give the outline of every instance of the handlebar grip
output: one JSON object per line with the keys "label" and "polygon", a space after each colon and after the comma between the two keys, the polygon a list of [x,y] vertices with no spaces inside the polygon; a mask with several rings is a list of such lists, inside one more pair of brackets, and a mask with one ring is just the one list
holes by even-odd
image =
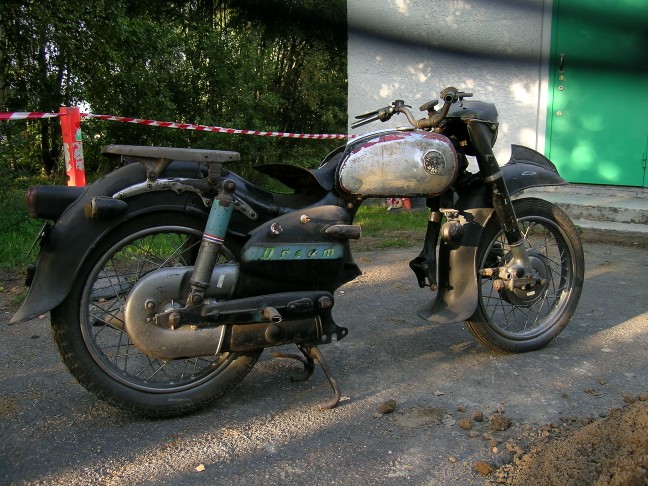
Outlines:
{"label": "handlebar grip", "polygon": [[446,103],[452,104],[464,98],[473,96],[473,93],[463,92],[457,90],[457,88],[452,87],[448,87],[441,91],[441,97],[444,101]]}
{"label": "handlebar grip", "polygon": [[355,116],[355,119],[363,119],[361,120],[368,118],[368,117],[377,115],[378,111],[379,110],[374,110],[376,111],[369,112],[359,115]]}
{"label": "handlebar grip", "polygon": [[379,120],[384,122],[390,119],[394,114],[398,112],[397,109],[392,106],[387,106],[375,111],[362,115],[355,117],[358,118],[362,118],[361,120],[352,124],[350,128],[356,128],[369,123]]}

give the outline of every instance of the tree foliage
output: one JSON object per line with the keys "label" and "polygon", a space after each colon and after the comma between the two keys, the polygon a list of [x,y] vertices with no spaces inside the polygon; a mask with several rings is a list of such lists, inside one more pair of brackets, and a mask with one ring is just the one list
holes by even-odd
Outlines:
{"label": "tree foliage", "polygon": [[[346,2],[337,0],[50,0],[4,0],[0,6],[0,111],[58,111],[58,107],[79,105],[96,113],[262,130],[324,133],[346,131]],[[100,147],[110,143],[199,147],[241,151],[244,168],[258,163],[286,161],[312,165],[339,142],[262,139],[258,137],[175,130],[85,119],[82,124],[86,170],[95,172],[109,169],[99,155]],[[0,124],[0,167],[49,174],[61,163],[61,144],[58,120],[8,123]]]}

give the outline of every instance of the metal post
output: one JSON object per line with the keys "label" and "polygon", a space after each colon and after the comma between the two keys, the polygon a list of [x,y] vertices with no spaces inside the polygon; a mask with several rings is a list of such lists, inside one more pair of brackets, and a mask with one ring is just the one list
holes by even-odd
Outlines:
{"label": "metal post", "polygon": [[86,186],[85,178],[82,139],[82,135],[80,125],[80,108],[60,107],[59,112],[61,114],[60,118],[62,134],[64,156],[65,158],[66,171],[69,186]]}

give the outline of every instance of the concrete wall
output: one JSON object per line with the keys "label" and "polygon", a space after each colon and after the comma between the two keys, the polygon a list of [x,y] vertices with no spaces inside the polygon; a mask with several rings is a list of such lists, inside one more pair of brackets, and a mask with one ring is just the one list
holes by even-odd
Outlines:
{"label": "concrete wall", "polygon": [[[474,99],[496,103],[499,112],[500,130],[495,152],[501,165],[509,159],[511,143],[519,143],[543,151],[546,119],[547,61],[550,44],[551,0],[348,0],[349,48],[348,60],[349,98],[349,118],[351,123],[354,116],[389,104],[395,99],[403,99],[414,108],[415,117],[419,115],[418,106],[437,97],[441,88],[452,85],[475,94]],[[361,133],[390,126],[407,125],[404,115],[398,115],[385,125],[378,122],[356,129],[351,133]]]}

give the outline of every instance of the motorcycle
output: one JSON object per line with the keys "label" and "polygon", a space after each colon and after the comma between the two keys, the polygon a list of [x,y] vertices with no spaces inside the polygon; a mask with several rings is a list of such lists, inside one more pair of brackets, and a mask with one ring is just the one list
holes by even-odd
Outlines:
{"label": "motorcycle", "polygon": [[[496,351],[521,352],[542,348],[565,328],[576,308],[583,284],[584,266],[583,249],[575,227],[562,210],[544,199],[512,197],[531,187],[566,184],[551,161],[532,149],[513,144],[511,159],[500,167],[492,151],[499,130],[495,105],[466,99],[473,95],[451,87],[441,90],[441,109],[436,99],[420,107],[427,115],[417,120],[403,100],[357,117],[354,127],[404,114],[411,127],[375,131],[356,137],[327,156],[318,168],[311,170],[285,164],[264,165],[256,168],[294,190],[292,194],[278,194],[259,188],[226,168],[228,163],[240,159],[239,153],[215,150],[114,145],[103,148],[105,155],[119,158],[126,164],[85,188],[38,186],[28,190],[28,206],[32,216],[49,220],[40,234],[40,253],[28,276],[29,293],[11,323],[21,322],[50,311],[54,339],[65,364],[80,383],[98,397],[120,408],[150,416],[172,416],[191,412],[220,398],[247,375],[264,349],[294,343],[302,354],[276,354],[300,360],[304,370],[294,380],[307,380],[319,363],[335,394],[322,408],[336,407],[342,394],[318,346],[345,338],[349,332],[333,320],[334,290],[361,274],[350,253],[350,241],[361,237],[361,228],[352,222],[364,199],[393,197],[424,198],[430,214],[421,251],[409,264],[420,287],[430,292],[430,301],[417,312],[421,318],[434,323],[462,322],[480,343]],[[468,171],[468,156],[475,156],[479,171]]]}

